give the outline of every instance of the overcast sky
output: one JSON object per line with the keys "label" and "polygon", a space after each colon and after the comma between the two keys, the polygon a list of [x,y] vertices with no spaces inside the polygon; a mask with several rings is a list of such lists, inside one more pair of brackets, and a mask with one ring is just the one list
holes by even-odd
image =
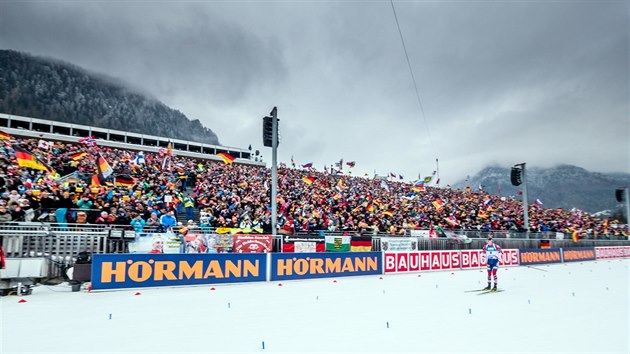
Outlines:
{"label": "overcast sky", "polygon": [[0,0],[0,48],[57,58],[96,72],[119,78],[214,130],[223,145],[259,149],[269,165],[272,150],[262,146],[262,117],[277,105],[280,121],[279,162],[313,163],[318,170],[340,159],[355,161],[354,175],[397,173],[410,180],[435,171],[437,157],[442,185],[457,182],[489,165],[509,166],[526,161],[529,167],[549,167],[559,164],[572,164],[597,172],[629,172],[629,1],[393,1],[422,104],[421,111],[390,1],[245,1],[137,2],[19,1]]}

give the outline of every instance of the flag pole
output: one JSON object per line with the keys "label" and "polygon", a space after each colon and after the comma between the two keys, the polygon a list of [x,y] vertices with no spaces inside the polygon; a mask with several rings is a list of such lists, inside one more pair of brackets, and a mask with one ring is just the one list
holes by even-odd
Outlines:
{"label": "flag pole", "polygon": [[436,186],[439,187],[440,175],[439,169],[439,165],[438,158],[436,158],[436,166],[437,176],[437,180],[435,180],[439,183],[436,183]]}

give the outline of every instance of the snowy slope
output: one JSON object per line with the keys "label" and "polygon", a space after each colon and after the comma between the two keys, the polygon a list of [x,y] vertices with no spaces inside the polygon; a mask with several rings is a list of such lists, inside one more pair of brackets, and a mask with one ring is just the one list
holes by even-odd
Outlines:
{"label": "snowy slope", "polygon": [[506,291],[481,295],[465,291],[485,287],[485,273],[478,270],[437,272],[294,281],[231,285],[172,288],[160,288],[89,293],[71,292],[68,286],[36,287],[25,303],[18,303],[20,296],[1,297],[0,353],[206,353],[229,352],[265,353],[293,352],[341,352],[536,353],[629,353],[629,259],[499,269],[499,286]]}

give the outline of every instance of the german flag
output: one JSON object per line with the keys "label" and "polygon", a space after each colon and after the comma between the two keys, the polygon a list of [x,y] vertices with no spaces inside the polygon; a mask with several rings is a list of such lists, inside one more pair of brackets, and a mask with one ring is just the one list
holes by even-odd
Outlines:
{"label": "german flag", "polygon": [[11,135],[5,132],[0,131],[0,140],[10,140],[12,138]]}
{"label": "german flag", "polygon": [[105,179],[113,173],[113,170],[106,160],[103,157],[100,153],[99,153],[97,161],[97,167],[99,171],[100,175],[101,173],[103,177],[103,179]]}
{"label": "german flag", "polygon": [[389,210],[388,210],[384,212],[383,211],[383,215],[386,215],[391,217],[392,215],[393,217],[393,211]]}
{"label": "german flag", "polygon": [[90,187],[98,187],[103,185],[104,180],[102,177],[102,175],[97,173],[98,174],[93,174],[90,181]]}
{"label": "german flag", "polygon": [[351,250],[351,252],[370,252],[372,249],[372,237],[370,236],[353,236],[352,235],[350,244]]}
{"label": "german flag", "polygon": [[579,240],[579,234],[577,230],[574,230],[572,234],[572,236],[573,242],[577,243]]}
{"label": "german flag", "polygon": [[18,166],[24,167],[51,172],[51,168],[37,159],[37,157],[23,149],[15,147],[14,150]]}
{"label": "german flag", "polygon": [[82,158],[88,154],[85,152],[77,152],[79,153],[71,154],[70,156],[72,160],[77,161],[81,159]]}
{"label": "german flag", "polygon": [[439,211],[439,210],[443,208],[444,202],[440,199],[436,199],[436,200],[432,202],[432,204],[435,208],[435,209]]}
{"label": "german flag", "polygon": [[223,160],[225,164],[231,164],[236,159],[230,155],[226,153],[218,153],[217,156],[221,157]]}
{"label": "german flag", "polygon": [[314,177],[306,176],[308,177],[303,177],[302,180],[309,185],[313,184],[313,182],[314,182],[316,178]]}
{"label": "german flag", "polygon": [[367,206],[366,210],[369,212],[373,212],[374,210],[374,206],[373,202],[370,202]]}
{"label": "german flag", "polygon": [[127,175],[122,175],[115,177],[114,182],[115,180],[115,186],[120,187],[127,187],[134,186],[135,184],[134,179],[131,177]]}

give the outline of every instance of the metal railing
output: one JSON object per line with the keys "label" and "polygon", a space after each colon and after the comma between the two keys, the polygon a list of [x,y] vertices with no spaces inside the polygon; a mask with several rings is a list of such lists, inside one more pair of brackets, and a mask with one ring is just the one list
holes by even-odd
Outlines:
{"label": "metal railing", "polygon": [[[128,244],[135,239],[135,231],[129,225],[71,224],[32,222],[11,223],[0,223],[0,236],[7,258],[34,257],[51,257],[55,259],[75,259],[80,252],[97,253],[128,253]],[[493,238],[504,248],[539,248],[542,241],[549,244],[551,248],[570,247],[618,246],[630,245],[630,241],[626,239],[582,239],[576,243],[570,239],[556,239],[555,233],[506,233],[492,232]],[[380,237],[416,238],[419,250],[477,249],[483,246],[489,233],[485,231],[458,231],[456,232],[447,232],[447,237],[428,238],[405,235],[399,235],[362,233],[372,236],[372,251],[380,251]],[[318,231],[309,234],[323,236],[357,235],[357,232],[322,232]],[[281,236],[277,236],[273,241],[273,252],[281,252],[282,244]],[[196,228],[189,231],[195,233],[215,233],[217,228]],[[161,228],[144,227],[143,232],[162,232]]]}

